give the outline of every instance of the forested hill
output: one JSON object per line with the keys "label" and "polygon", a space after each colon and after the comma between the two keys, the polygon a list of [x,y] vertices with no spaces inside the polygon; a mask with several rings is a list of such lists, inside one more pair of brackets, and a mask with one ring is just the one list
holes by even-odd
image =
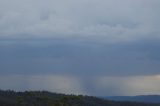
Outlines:
{"label": "forested hill", "polygon": [[79,95],[80,96],[70,95],[58,94],[45,91],[32,91],[20,92],[16,92],[8,90],[9,91],[4,91],[0,90],[0,106],[160,106],[160,104],[147,104],[143,103],[129,102],[118,102],[105,100],[94,97],[89,96],[85,96]]}

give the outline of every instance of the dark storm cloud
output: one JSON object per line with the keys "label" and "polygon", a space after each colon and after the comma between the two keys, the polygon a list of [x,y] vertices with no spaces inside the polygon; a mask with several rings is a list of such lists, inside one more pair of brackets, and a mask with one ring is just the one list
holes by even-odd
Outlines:
{"label": "dark storm cloud", "polygon": [[67,40],[55,39],[57,40],[26,40],[19,42],[15,40],[9,41],[5,41],[1,42],[0,56],[1,58],[0,62],[1,68],[1,73],[10,73],[25,74],[23,73],[32,74],[43,74],[41,73],[63,74],[88,75],[92,74],[93,75],[142,75],[159,74],[159,68],[160,62],[159,64],[160,55],[159,57],[160,50],[159,45],[159,41],[153,40],[155,41],[149,40],[126,43],[114,44],[107,44],[81,41]]}

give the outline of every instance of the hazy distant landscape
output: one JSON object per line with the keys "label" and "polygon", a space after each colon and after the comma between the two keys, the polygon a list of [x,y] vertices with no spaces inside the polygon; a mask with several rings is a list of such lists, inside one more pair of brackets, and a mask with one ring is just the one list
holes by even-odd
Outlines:
{"label": "hazy distant landscape", "polygon": [[107,100],[122,101],[138,102],[147,103],[160,103],[160,95],[141,95],[137,96],[118,96],[104,97],[100,97]]}

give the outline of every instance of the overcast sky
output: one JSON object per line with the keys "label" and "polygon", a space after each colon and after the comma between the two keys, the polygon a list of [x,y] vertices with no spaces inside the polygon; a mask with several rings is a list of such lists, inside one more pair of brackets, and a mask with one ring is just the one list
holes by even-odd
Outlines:
{"label": "overcast sky", "polygon": [[160,23],[160,17],[159,10],[160,0],[0,0],[0,89],[27,90],[48,90],[54,92],[66,93],[83,94],[99,96],[122,95],[160,94],[160,84],[158,83],[160,80]]}

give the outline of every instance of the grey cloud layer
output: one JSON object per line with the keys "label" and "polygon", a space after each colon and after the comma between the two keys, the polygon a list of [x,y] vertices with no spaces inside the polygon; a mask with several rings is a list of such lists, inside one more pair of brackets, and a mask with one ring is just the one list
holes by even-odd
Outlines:
{"label": "grey cloud layer", "polygon": [[11,38],[20,37],[24,38],[25,37],[51,37],[55,38],[60,37],[79,37],[85,39],[92,39],[96,40],[98,39],[110,42],[130,40],[135,40],[140,38],[153,37],[159,39],[159,17],[160,19],[159,12],[159,7],[160,1],[158,0],[125,0],[118,1],[116,0],[80,0],[82,1],[74,0],[67,0],[69,1],[61,0],[49,0],[45,1],[41,0],[16,0],[12,1],[8,0],[0,0],[0,37],[7,37]]}

